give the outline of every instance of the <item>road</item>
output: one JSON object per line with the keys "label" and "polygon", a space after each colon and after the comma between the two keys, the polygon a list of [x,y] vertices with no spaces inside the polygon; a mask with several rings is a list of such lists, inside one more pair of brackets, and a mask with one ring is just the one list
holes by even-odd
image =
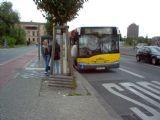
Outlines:
{"label": "road", "polygon": [[[81,74],[96,90],[100,101],[107,110],[107,111],[116,112],[124,120],[160,120],[160,65],[156,66],[140,62],[140,63],[136,62],[135,57],[131,56],[124,56],[124,54],[121,58],[121,65],[119,69],[115,69],[106,71],[94,71]],[[26,47],[13,49],[0,49],[0,89],[8,80],[12,80],[14,76],[21,71],[23,67],[24,67],[36,56],[37,52],[37,48],[35,46]],[[36,90],[28,83],[31,82],[24,79],[29,76],[31,77],[32,72],[31,74],[27,74],[22,75],[20,79],[14,80],[21,83],[22,87],[14,82],[7,85],[10,87],[6,87],[8,91],[1,91],[1,102],[0,106],[6,105],[13,110],[18,111],[22,111],[22,113],[26,113],[26,109],[30,112],[30,107],[27,106],[31,100],[34,104],[37,102],[33,102],[32,98],[27,97],[32,93],[29,91],[36,91],[40,87],[38,83],[35,79],[34,83],[38,85]],[[20,99],[22,99],[21,103],[18,108],[16,103],[20,103],[15,100],[18,95]],[[17,88],[29,88],[27,89],[12,92],[12,89],[16,87]],[[25,82],[22,85],[22,77]],[[9,102],[9,101],[14,98],[13,102]],[[24,108],[23,104],[28,103]],[[26,95],[23,93],[27,91]],[[38,73],[38,77],[41,77]],[[15,116],[13,113],[11,116]],[[7,95],[6,93],[11,93]],[[13,95],[17,95],[16,97]]]}
{"label": "road", "polygon": [[103,99],[104,101],[103,105],[107,110],[108,108],[107,104],[108,105],[119,115],[120,115],[123,120],[160,120],[160,65],[156,66],[153,65],[140,62],[140,63],[136,62],[136,61],[135,57],[131,56],[124,56],[124,54],[121,58],[121,64],[119,69],[115,69],[106,71],[92,71],[92,73],[88,72],[86,73],[82,73],[83,77],[95,88],[99,95],[99,99]]}
{"label": "road", "polygon": [[12,60],[17,58],[18,57],[22,56],[23,55],[29,51],[35,48],[35,46],[31,46],[29,47],[22,47],[16,48],[4,49],[0,49],[0,65],[2,65]]}
{"label": "road", "polygon": [[31,46],[27,47],[14,48],[8,49],[0,49],[0,87],[9,80],[13,79],[23,67],[33,59],[37,53],[37,48],[34,46]]}

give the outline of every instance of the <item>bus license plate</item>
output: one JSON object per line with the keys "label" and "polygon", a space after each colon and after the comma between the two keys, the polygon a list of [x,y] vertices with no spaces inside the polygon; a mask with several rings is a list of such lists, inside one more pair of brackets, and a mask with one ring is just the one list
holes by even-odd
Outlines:
{"label": "bus license plate", "polygon": [[96,70],[104,70],[106,68],[104,67],[97,67]]}

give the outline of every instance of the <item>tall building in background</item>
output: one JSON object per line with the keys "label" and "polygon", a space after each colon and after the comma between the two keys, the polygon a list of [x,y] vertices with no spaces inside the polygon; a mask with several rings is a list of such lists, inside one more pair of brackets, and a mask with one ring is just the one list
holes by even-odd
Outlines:
{"label": "tall building in background", "polygon": [[25,30],[26,34],[26,41],[28,41],[38,43],[41,37],[41,36],[46,34],[45,23],[31,22],[33,21],[29,22],[22,22],[20,23],[21,27]]}
{"label": "tall building in background", "polygon": [[132,23],[132,24],[128,26],[127,31],[127,38],[138,38],[139,34],[139,26],[134,23]]}

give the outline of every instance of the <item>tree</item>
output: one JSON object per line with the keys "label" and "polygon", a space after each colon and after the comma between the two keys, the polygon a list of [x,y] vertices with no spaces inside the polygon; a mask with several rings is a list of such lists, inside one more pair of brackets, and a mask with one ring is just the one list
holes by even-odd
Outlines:
{"label": "tree", "polygon": [[63,24],[68,22],[69,21],[74,20],[72,19],[76,18],[77,13],[80,9],[81,8],[83,7],[83,3],[89,0],[33,0],[37,6],[37,8],[43,10],[41,11],[45,11],[45,15],[43,15],[47,18],[49,16],[52,18],[52,22],[57,23],[55,24],[63,25]]}
{"label": "tree", "polygon": [[19,22],[19,17],[18,12],[14,11],[12,8],[12,3],[10,2],[2,2],[0,5],[0,33],[1,37],[3,35],[9,35],[11,31],[10,32],[11,28],[13,28],[15,24]]}
{"label": "tree", "polygon": [[47,24],[46,22],[45,26],[47,33],[48,34],[53,36],[53,22],[51,17],[48,17],[47,20]]}
{"label": "tree", "polygon": [[21,26],[17,24],[17,26],[16,24],[12,30],[11,34],[11,38],[12,37],[16,39],[16,43],[17,45],[20,44],[25,44],[26,40],[26,33],[24,29],[22,28],[21,27]]}
{"label": "tree", "polygon": [[[3,45],[4,41],[7,40],[9,40],[6,42],[9,42],[11,44],[24,44],[25,42],[25,31],[21,28],[19,24],[20,20],[20,18],[18,12],[13,10],[12,7],[12,3],[10,2],[4,2],[0,3],[0,44]],[[9,46],[13,46],[15,45],[11,45]]]}
{"label": "tree", "polygon": [[[74,19],[78,15],[77,13],[80,9],[81,8],[83,7],[83,3],[89,0],[33,0],[37,6],[37,8],[45,12],[46,13],[42,15],[47,19],[49,23],[54,23],[53,28],[57,25],[63,26],[66,23]],[[53,30],[54,34],[53,33],[54,38],[53,36],[52,52],[54,55],[54,50],[55,46],[54,41],[56,37],[55,36],[55,30],[54,28]],[[51,67],[51,74],[53,73],[53,69]],[[62,48],[62,41],[60,44],[61,48]],[[52,64],[53,58],[52,56],[51,64]],[[68,32],[66,35],[66,39],[67,37]],[[62,49],[61,49],[61,51],[64,50]],[[61,54],[62,57],[62,52]]]}

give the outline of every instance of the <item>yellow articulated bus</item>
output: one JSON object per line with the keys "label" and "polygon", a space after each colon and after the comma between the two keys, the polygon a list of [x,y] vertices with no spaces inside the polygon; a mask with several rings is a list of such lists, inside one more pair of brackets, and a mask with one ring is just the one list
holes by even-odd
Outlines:
{"label": "yellow articulated bus", "polygon": [[121,38],[121,35],[117,27],[82,27],[75,29],[70,32],[70,41],[72,46],[75,46],[75,44],[77,48],[77,52],[76,57],[74,61],[74,65],[76,69],[80,71],[92,69],[100,70],[105,69],[115,68],[119,68],[120,62],[120,61],[119,42]]}

